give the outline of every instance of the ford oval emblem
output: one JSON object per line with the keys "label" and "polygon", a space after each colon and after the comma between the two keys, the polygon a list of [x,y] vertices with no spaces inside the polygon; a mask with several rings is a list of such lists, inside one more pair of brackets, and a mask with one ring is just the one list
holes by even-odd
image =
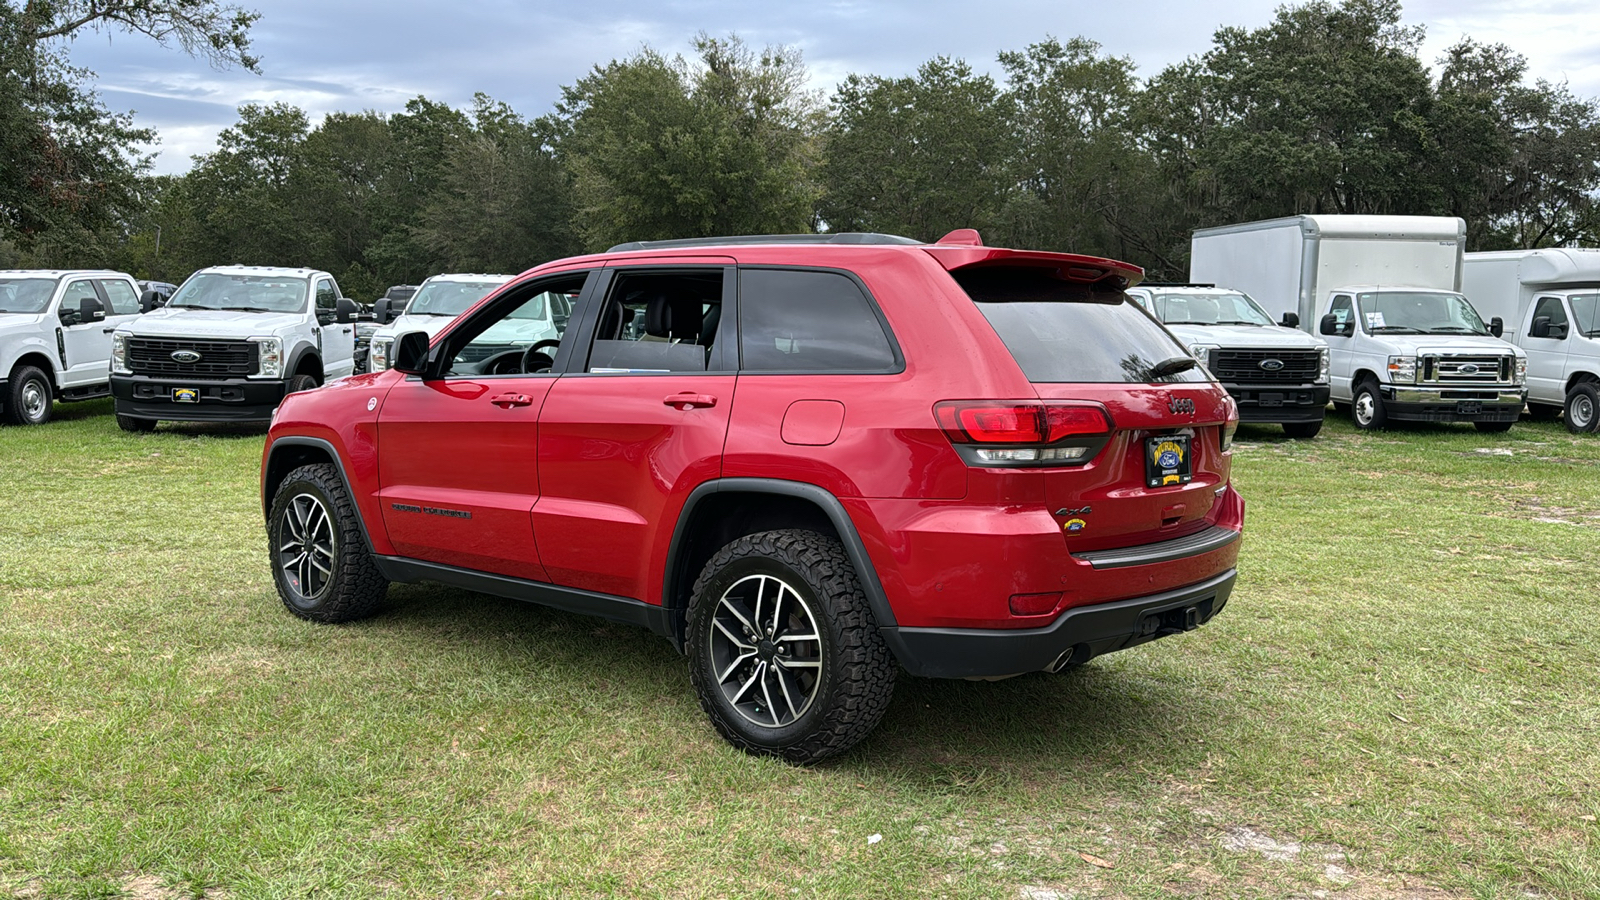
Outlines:
{"label": "ford oval emblem", "polygon": [[1463,364],[1458,368],[1458,372],[1463,375],[1475,375],[1480,372],[1480,368],[1477,364]]}
{"label": "ford oval emblem", "polygon": [[203,357],[200,353],[190,350],[178,350],[170,353],[170,358],[176,362],[181,363],[194,363],[199,361]]}
{"label": "ford oval emblem", "polygon": [[1265,371],[1274,372],[1283,369],[1285,365],[1283,361],[1273,358],[1263,359],[1258,366]]}

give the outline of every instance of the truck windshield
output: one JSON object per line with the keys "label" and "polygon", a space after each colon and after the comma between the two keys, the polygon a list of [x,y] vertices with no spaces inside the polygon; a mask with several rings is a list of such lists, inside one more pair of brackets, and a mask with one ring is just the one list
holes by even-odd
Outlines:
{"label": "truck windshield", "polygon": [[264,312],[299,312],[304,310],[306,297],[306,280],[294,277],[216,273],[199,273],[186,280],[166,307]]}
{"label": "truck windshield", "polygon": [[1569,299],[1577,331],[1587,337],[1600,337],[1600,294],[1587,294],[1585,295],[1571,295]]}
{"label": "truck windshield", "polygon": [[1453,293],[1431,292],[1384,291],[1358,294],[1363,323],[1369,333],[1454,334],[1489,334],[1480,317],[1464,297]]}
{"label": "truck windshield", "polygon": [[406,309],[407,315],[455,316],[465,311],[488,294],[506,282],[501,280],[487,281],[431,281],[423,285],[417,292]]}
{"label": "truck windshield", "polygon": [[1124,293],[1061,280],[1038,269],[1000,267],[959,270],[952,274],[987,319],[1031,383],[1149,383],[1204,382],[1210,378],[1201,367],[1179,366],[1189,358],[1186,350]]}
{"label": "truck windshield", "polygon": [[57,280],[46,278],[2,278],[0,282],[0,313],[16,313],[31,314],[43,312],[47,306],[54,290]]}
{"label": "truck windshield", "polygon": [[1271,326],[1276,323],[1249,297],[1241,293],[1162,293],[1155,296],[1155,313],[1162,322],[1170,324],[1221,325],[1254,325]]}

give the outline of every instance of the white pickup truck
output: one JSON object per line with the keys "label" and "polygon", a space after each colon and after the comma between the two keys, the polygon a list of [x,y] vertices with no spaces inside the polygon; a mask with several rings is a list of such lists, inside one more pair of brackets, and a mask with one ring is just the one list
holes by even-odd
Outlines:
{"label": "white pickup truck", "polygon": [[1481,432],[1506,432],[1520,417],[1526,397],[1526,353],[1500,338],[1500,319],[1485,323],[1461,291],[1465,222],[1449,217],[1306,215],[1195,231],[1191,242],[1191,280],[1226,284],[1247,293],[1273,315],[1295,313],[1301,327],[1325,337],[1330,349],[1330,396],[1336,406],[1347,406],[1359,429],[1383,428],[1388,421],[1471,422]]}
{"label": "white pickup truck", "polygon": [[[388,297],[380,299],[374,306],[374,316],[379,326],[372,336],[369,344],[368,371],[377,372],[389,368],[393,340],[399,334],[410,331],[425,331],[430,337],[436,335],[458,315],[515,277],[510,275],[482,274],[439,274],[427,278],[403,304],[403,308],[396,308],[396,301]],[[551,320],[552,311],[547,304],[531,304],[526,315],[539,314],[537,322],[502,322],[500,328],[516,325],[531,326],[536,333],[532,338],[557,338],[559,334]]]}
{"label": "white pickup truck", "polygon": [[266,422],[287,393],[308,389],[353,373],[354,320],[359,308],[342,295],[333,277],[327,272],[301,268],[222,266],[199,270],[187,278],[164,307],[121,325],[112,336],[110,371],[117,425],[128,432],[150,431],[159,421]]}
{"label": "white pickup truck", "polygon": [[0,270],[0,417],[12,425],[42,424],[50,419],[53,400],[73,401],[106,396],[110,392],[108,372],[113,330],[140,314],[140,299],[135,280],[127,274],[95,270]]}
{"label": "white pickup truck", "polygon": [[1462,288],[1477,309],[1506,321],[1504,337],[1528,354],[1528,408],[1535,417],[1551,419],[1562,414],[1567,430],[1579,434],[1600,432],[1600,305],[1600,249],[1539,249],[1465,254]]}

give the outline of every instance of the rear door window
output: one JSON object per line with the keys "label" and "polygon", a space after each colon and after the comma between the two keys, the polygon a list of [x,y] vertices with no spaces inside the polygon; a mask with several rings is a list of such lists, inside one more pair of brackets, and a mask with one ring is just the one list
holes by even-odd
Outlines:
{"label": "rear door window", "polygon": [[1160,383],[1205,382],[1208,377],[1200,366],[1158,378],[1152,370],[1166,360],[1188,357],[1187,350],[1124,293],[1058,279],[1050,269],[1000,268],[961,269],[951,274],[977,305],[1032,383]]}
{"label": "rear door window", "polygon": [[138,296],[131,285],[119,279],[106,279],[101,281],[101,287],[110,306],[109,315],[130,315],[139,313]]}
{"label": "rear door window", "polygon": [[739,319],[742,370],[748,372],[794,372],[879,373],[897,371],[900,363],[877,310],[856,281],[838,271],[746,268],[740,270]]}

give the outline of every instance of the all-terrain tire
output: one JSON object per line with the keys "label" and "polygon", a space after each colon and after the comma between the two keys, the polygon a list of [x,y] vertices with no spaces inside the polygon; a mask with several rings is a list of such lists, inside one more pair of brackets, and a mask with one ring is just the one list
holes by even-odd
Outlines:
{"label": "all-terrain tire", "polygon": [[268,520],[269,550],[275,585],[286,608],[297,617],[324,623],[348,622],[371,615],[383,601],[388,583],[376,567],[354,505],[337,470],[328,463],[305,465],[291,471],[275,491]]}
{"label": "all-terrain tire", "polygon": [[1296,439],[1310,439],[1316,437],[1322,428],[1324,423],[1323,418],[1313,422],[1283,423],[1283,428],[1286,436]]}
{"label": "all-terrain tire", "polygon": [[52,411],[52,390],[48,375],[33,365],[20,365],[12,371],[7,386],[3,416],[5,422],[14,425],[39,425],[49,421]]}
{"label": "all-terrain tire", "polygon": [[[891,700],[897,665],[879,630],[854,568],[839,540],[811,531],[788,529],[746,535],[721,548],[707,563],[694,584],[687,624],[691,678],[702,706],[717,731],[732,745],[752,755],[775,756],[796,764],[809,764],[844,752],[865,738],[879,724]],[[759,637],[764,618],[759,592],[772,583],[786,585],[792,593],[790,616],[782,616],[782,589],[773,585],[772,618],[785,623],[759,643],[770,656],[773,647],[797,648],[816,660],[816,679],[797,715],[793,701],[784,709],[772,700],[772,726],[755,722],[747,699],[745,708],[737,706],[725,692],[712,635],[725,650],[732,647],[727,626],[740,627],[726,606],[754,580],[758,581],[755,624]],[[816,642],[783,635],[789,624],[807,617],[814,622]],[[762,661],[782,679],[781,660]],[[738,670],[730,679],[739,683],[745,670]]]}
{"label": "all-terrain tire", "polygon": [[1364,430],[1381,430],[1387,425],[1387,415],[1377,382],[1368,379],[1357,386],[1352,399],[1352,419],[1358,428]]}
{"label": "all-terrain tire", "polygon": [[1580,382],[1571,388],[1566,395],[1563,414],[1565,426],[1570,433],[1577,434],[1594,433],[1600,430],[1600,386],[1593,382]]}
{"label": "all-terrain tire", "polygon": [[116,424],[122,431],[132,433],[145,433],[153,431],[158,424],[157,420],[127,416],[122,414],[115,414]]}
{"label": "all-terrain tire", "polygon": [[318,387],[319,383],[315,376],[303,373],[295,375],[291,378],[286,389],[286,393],[296,393],[314,389]]}

